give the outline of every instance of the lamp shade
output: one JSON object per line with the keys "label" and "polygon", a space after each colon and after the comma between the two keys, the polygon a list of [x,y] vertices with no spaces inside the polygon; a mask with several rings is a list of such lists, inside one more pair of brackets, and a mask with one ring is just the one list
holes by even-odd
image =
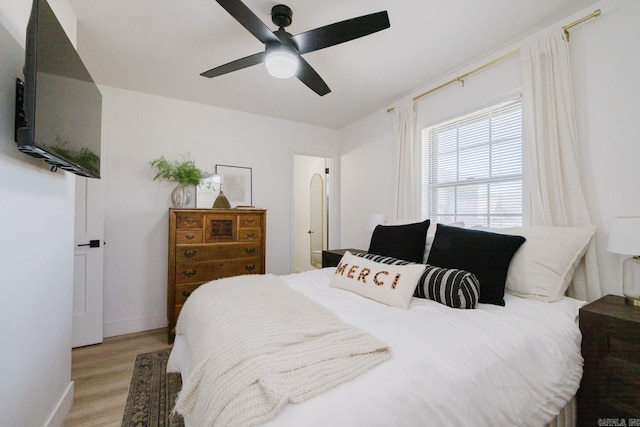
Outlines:
{"label": "lamp shade", "polygon": [[372,214],[368,216],[367,230],[371,231],[375,229],[378,225],[383,224],[385,223],[386,217],[384,214]]}
{"label": "lamp shade", "polygon": [[607,250],[614,253],[640,256],[640,217],[617,217],[612,220],[609,236]]}
{"label": "lamp shade", "polygon": [[265,63],[268,73],[272,76],[278,78],[289,78],[295,76],[297,72],[299,62],[297,52],[289,46],[282,44],[274,44],[272,45],[267,45]]}

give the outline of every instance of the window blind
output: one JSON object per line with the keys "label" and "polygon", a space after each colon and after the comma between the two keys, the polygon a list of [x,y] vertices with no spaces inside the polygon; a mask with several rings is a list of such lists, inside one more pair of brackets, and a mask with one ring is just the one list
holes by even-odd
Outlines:
{"label": "window blind", "polygon": [[422,216],[441,223],[464,221],[466,226],[480,225],[492,227],[522,226],[522,111],[521,100],[517,98],[422,130]]}

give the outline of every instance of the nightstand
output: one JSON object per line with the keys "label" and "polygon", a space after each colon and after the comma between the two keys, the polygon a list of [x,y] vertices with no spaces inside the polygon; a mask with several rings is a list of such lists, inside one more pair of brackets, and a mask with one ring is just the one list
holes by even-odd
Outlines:
{"label": "nightstand", "polygon": [[625,299],[618,296],[608,295],[580,309],[579,324],[582,335],[582,353],[584,360],[584,373],[578,393],[577,408],[578,426],[598,426],[598,420],[607,419],[640,419],[640,307],[625,304]]}
{"label": "nightstand", "polygon": [[322,268],[331,267],[337,267],[342,257],[346,251],[353,253],[365,253],[365,250],[355,249],[350,248],[348,249],[344,249],[322,250]]}

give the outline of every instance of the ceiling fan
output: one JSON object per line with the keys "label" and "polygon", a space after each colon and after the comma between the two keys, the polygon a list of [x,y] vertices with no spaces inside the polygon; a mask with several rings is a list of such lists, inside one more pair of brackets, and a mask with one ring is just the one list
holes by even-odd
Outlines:
{"label": "ceiling fan", "polygon": [[279,28],[273,32],[240,0],[216,0],[224,9],[252,34],[265,45],[265,51],[236,60],[201,73],[201,76],[211,78],[225,74],[265,62],[267,69],[272,76],[281,78],[296,77],[321,97],[332,91],[321,77],[301,55],[352,40],[389,28],[390,24],[387,11],[383,11],[350,19],[304,32],[293,36],[284,29],[292,23],[292,10],[287,6],[282,4],[274,5],[271,11],[272,22]]}

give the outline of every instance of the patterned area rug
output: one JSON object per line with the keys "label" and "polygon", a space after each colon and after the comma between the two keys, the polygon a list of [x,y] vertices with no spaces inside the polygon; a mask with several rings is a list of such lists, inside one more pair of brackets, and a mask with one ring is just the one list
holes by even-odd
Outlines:
{"label": "patterned area rug", "polygon": [[181,388],[181,378],[179,374],[166,372],[167,362],[171,350],[164,350],[160,351],[136,355],[128,396],[123,415],[122,427],[185,427],[181,416],[171,414],[177,394]]}

